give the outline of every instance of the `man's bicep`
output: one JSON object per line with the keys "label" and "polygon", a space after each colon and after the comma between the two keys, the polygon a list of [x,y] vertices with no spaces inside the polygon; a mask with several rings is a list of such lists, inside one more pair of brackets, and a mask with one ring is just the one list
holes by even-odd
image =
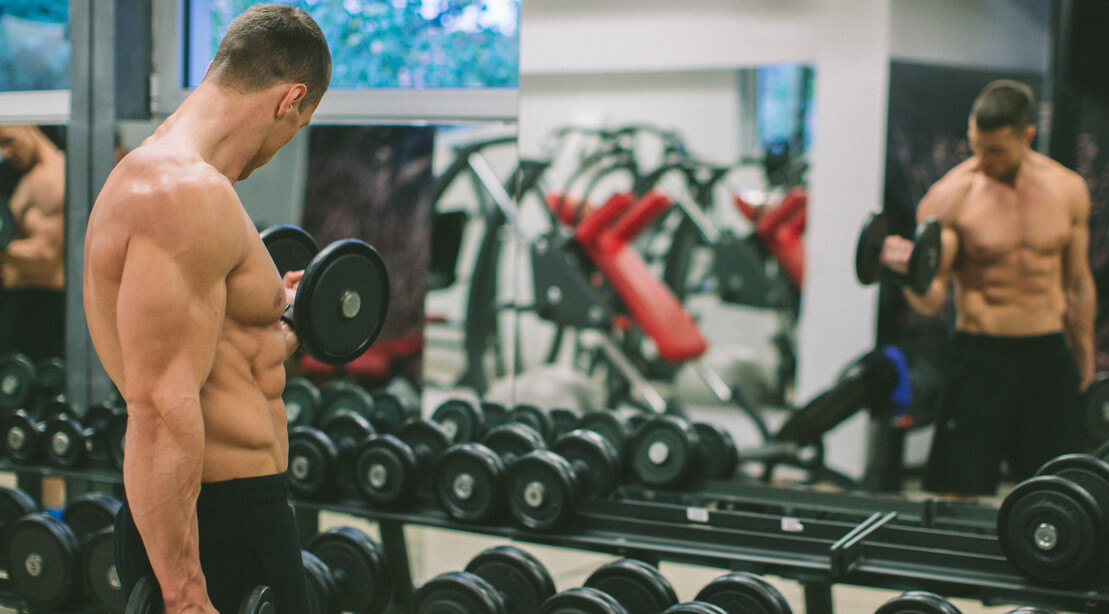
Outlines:
{"label": "man's bicep", "polygon": [[129,246],[120,284],[117,305],[117,321],[127,394],[142,397],[171,391],[196,394],[211,368],[223,318],[225,287],[218,279],[208,279],[189,268],[186,260],[176,258],[148,240],[134,239]]}

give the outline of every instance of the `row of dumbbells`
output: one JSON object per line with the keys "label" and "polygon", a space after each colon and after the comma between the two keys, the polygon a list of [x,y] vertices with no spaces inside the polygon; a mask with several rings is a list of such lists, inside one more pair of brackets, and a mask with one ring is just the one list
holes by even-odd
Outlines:
{"label": "row of dumbbells", "polygon": [[0,413],[21,409],[32,409],[41,402],[54,399],[64,393],[66,373],[64,361],[60,358],[49,358],[33,361],[21,352],[0,356]]}
{"label": "row of dumbbells", "polygon": [[7,460],[18,465],[27,465],[44,462],[61,469],[78,470],[92,465],[121,471],[123,464],[123,449],[127,418],[125,406],[118,402],[97,403],[81,413],[76,405],[59,397],[39,404],[33,408],[22,408],[0,416],[0,449]]}
{"label": "row of dumbbells", "polygon": [[69,500],[59,514],[41,510],[33,499],[23,491],[11,488],[0,488],[0,542],[3,546],[0,563],[16,596],[37,612],[67,611],[79,607],[105,612],[122,614],[124,602],[121,587],[114,563],[114,518],[122,503],[114,496],[103,493],[91,493]]}

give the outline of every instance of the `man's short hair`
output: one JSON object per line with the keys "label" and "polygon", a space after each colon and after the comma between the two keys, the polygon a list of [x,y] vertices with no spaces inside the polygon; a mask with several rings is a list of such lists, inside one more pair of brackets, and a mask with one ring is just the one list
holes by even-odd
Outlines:
{"label": "man's short hair", "polygon": [[1035,118],[1035,105],[1033,91],[1025,84],[1010,80],[999,80],[988,84],[978,96],[972,107],[971,115],[979,130],[990,131],[1011,126],[1015,131],[1020,132],[1033,123]]}
{"label": "man's short hair", "polygon": [[205,76],[222,86],[246,93],[256,92],[283,83],[303,83],[308,89],[301,105],[318,103],[329,85],[331,72],[331,57],[327,42],[317,23],[306,12],[293,7],[276,4],[265,4],[251,7],[234,20],[220,44]]}

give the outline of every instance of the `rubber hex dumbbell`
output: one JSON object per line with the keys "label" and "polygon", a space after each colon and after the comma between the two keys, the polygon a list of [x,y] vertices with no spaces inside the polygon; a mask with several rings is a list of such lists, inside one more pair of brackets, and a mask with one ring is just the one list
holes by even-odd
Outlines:
{"label": "rubber hex dumbbell", "polygon": [[437,423],[421,419],[408,420],[395,434],[377,434],[362,441],[354,455],[354,482],[362,496],[375,508],[403,507],[414,499],[422,486],[428,483],[437,457],[452,444],[445,429]]}
{"label": "rubber hex dumbbell", "polygon": [[309,540],[306,551],[321,563],[306,564],[306,570],[312,566],[310,584],[316,587],[313,591],[322,596],[317,599],[324,604],[324,609],[313,611],[320,613],[331,610],[328,586],[333,585],[336,611],[378,614],[385,611],[393,601],[393,587],[386,562],[378,544],[364,532],[354,527],[338,527],[318,534]]}
{"label": "rubber hex dumbbell", "polygon": [[353,458],[359,444],[376,433],[366,417],[350,412],[342,412],[331,415],[318,428],[303,426],[289,430],[289,462],[288,471],[290,490],[294,496],[306,500],[330,499],[348,484],[353,491]]}
{"label": "rubber hex dumbbell", "polygon": [[792,610],[783,596],[775,587],[757,575],[744,572],[732,572],[715,579],[700,590],[694,598],[696,602],[710,604],[719,608],[726,614],[792,614]]}
{"label": "rubber hex dumbbell", "polygon": [[941,596],[927,591],[909,591],[892,598],[886,602],[876,610],[874,614],[960,614],[960,610]]}
{"label": "rubber hex dumbbell", "polygon": [[616,451],[609,442],[594,432],[578,429],[565,434],[555,442],[550,450],[539,449],[520,457],[507,468],[504,482],[509,511],[519,525],[532,530],[547,531],[559,529],[573,517],[579,499],[590,497],[607,497],[619,483],[620,462]]}
{"label": "rubber hex dumbbell", "polygon": [[692,478],[728,478],[735,472],[737,454],[734,442],[723,428],[705,423],[696,426],[677,417],[666,415],[657,415],[640,426],[631,440],[628,451],[628,463],[636,479],[646,486],[660,488],[674,488],[682,485]]}
{"label": "rubber hex dumbbell", "polygon": [[[22,490],[16,488],[0,487],[0,544],[7,543],[9,530],[14,523],[24,516],[38,511],[38,505],[30,495]],[[7,558],[0,555],[0,572],[6,572]]]}
{"label": "rubber hex dumbbell", "polygon": [[[931,218],[920,223],[915,230],[913,241],[914,245],[908,264],[908,273],[903,276],[887,269],[894,279],[904,283],[916,294],[925,294],[932,282],[939,267],[942,249],[941,227],[937,219]],[[871,213],[864,224],[858,240],[856,252],[856,273],[858,281],[864,285],[873,284],[878,280],[883,269],[879,259],[883,244],[890,233],[888,221],[884,213]]]}
{"label": "rubber hex dumbbell", "polygon": [[322,397],[320,389],[310,380],[304,377],[291,377],[286,382],[282,394],[282,398],[285,408],[288,428],[294,428],[300,426],[314,426],[317,422],[318,415],[322,404]]}
{"label": "rubber hex dumbbell", "polygon": [[8,411],[18,409],[30,409],[35,393],[37,373],[34,362],[25,355],[20,353],[13,353],[0,357],[0,411]]}
{"label": "rubber hex dumbbell", "polygon": [[84,594],[88,602],[98,607],[101,611],[113,614],[125,612],[127,601],[115,562],[115,537],[114,526],[109,525],[96,532],[85,541],[81,550],[80,568],[83,580]]}
{"label": "rubber hex dumbbell", "polygon": [[58,415],[46,421],[42,436],[45,445],[46,457],[49,463],[60,468],[78,468],[85,465],[90,456],[110,456],[108,449],[111,444],[108,434],[121,418],[125,419],[126,411],[122,408],[106,403],[91,406],[80,421],[74,416],[67,414]]}
{"label": "rubber hex dumbbell", "polygon": [[537,611],[540,605],[556,593],[554,581],[544,566],[528,552],[514,546],[497,546],[481,552],[468,563],[464,571],[440,574],[419,588],[413,595],[411,614],[430,614],[442,612],[465,612],[469,614],[531,614]]}
{"label": "rubber hex dumbbell", "polygon": [[7,533],[7,566],[9,578],[20,597],[34,607],[49,611],[62,609],[78,597],[83,583],[79,568],[82,550],[88,540],[105,527],[112,525],[121,503],[116,498],[100,493],[93,493],[70,501],[66,506],[60,519],[45,513],[30,513],[13,523]]}
{"label": "rubber hex dumbbell", "polygon": [[420,414],[420,393],[412,382],[403,377],[393,377],[385,387],[371,389],[369,393],[374,401],[373,410],[369,417],[377,432],[393,433],[398,431],[400,427],[413,418],[418,418]]}
{"label": "rubber hex dumbbell", "polygon": [[436,497],[447,514],[457,520],[468,522],[481,522],[491,519],[502,499],[504,471],[506,467],[519,457],[546,446],[542,436],[533,429],[520,423],[507,423],[490,430],[480,443],[466,443],[454,444],[440,455],[434,471],[434,485]]}
{"label": "rubber hex dumbbell", "polygon": [[60,400],[55,400],[44,403],[36,416],[26,410],[21,409],[0,417],[0,435],[3,439],[5,456],[14,462],[20,464],[31,463],[39,459],[47,442],[43,437],[49,420],[56,417],[66,416],[73,417],[78,413],[74,405]]}
{"label": "rubber hex dumbbell", "polygon": [[479,441],[484,435],[487,427],[484,412],[475,403],[463,398],[451,398],[441,403],[432,414],[431,419],[442,426],[454,444],[472,441]]}
{"label": "rubber hex dumbbell", "polygon": [[371,421],[375,404],[372,395],[359,385],[348,381],[338,380],[327,383],[321,389],[321,398],[318,423],[321,424],[332,416],[341,413],[352,413],[357,414]]}
{"label": "rubber hex dumbbell", "polygon": [[[139,580],[129,598],[126,609],[124,614],[161,614],[163,606],[160,588],[154,576],[148,575]],[[275,614],[277,610],[273,601],[273,591],[269,586],[258,585],[244,597],[236,614]]]}
{"label": "rubber hex dumbbell", "polygon": [[610,442],[617,451],[621,458],[624,459],[629,441],[637,429],[650,417],[642,412],[627,408],[621,409],[612,409],[588,413],[580,417],[573,428],[589,430],[597,433]]}
{"label": "rubber hex dumbbell", "polygon": [[1030,577],[1053,584],[1076,584],[1085,581],[1100,570],[1105,560],[1109,539],[1106,521],[1109,517],[1109,464],[1091,455],[1069,454],[1050,460],[1041,467],[1037,475],[1020,483],[1006,496],[998,510],[997,525],[999,542],[1009,562]]}
{"label": "rubber hex dumbbell", "polygon": [[533,404],[525,403],[518,403],[504,417],[504,422],[518,422],[534,428],[547,442],[553,441],[554,423],[549,412]]}
{"label": "rubber hex dumbbell", "polygon": [[[604,565],[593,572],[583,585],[586,590],[571,590],[556,594],[543,603],[539,610],[540,614],[577,614],[583,612],[602,612],[606,614],[619,614],[623,612],[639,614],[660,614],[679,602],[672,585],[655,567],[636,559],[620,559]],[[610,601],[615,601],[622,610],[613,608]]]}

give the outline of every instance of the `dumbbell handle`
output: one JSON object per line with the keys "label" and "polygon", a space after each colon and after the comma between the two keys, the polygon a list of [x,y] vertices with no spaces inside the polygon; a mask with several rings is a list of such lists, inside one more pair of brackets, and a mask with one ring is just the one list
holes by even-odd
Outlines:
{"label": "dumbbell handle", "polygon": [[[154,575],[147,575],[140,579],[131,593],[126,606],[125,614],[159,614],[164,610],[159,585]],[[272,589],[264,585],[258,585],[243,598],[237,614],[275,614]]]}

